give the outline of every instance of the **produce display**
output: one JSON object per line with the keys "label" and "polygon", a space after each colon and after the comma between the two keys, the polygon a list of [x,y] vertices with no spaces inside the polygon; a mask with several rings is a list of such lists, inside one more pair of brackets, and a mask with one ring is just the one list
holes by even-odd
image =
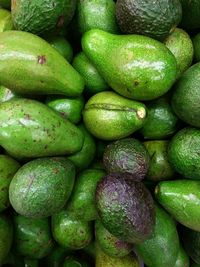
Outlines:
{"label": "produce display", "polygon": [[200,267],[200,0],[0,0],[0,267]]}

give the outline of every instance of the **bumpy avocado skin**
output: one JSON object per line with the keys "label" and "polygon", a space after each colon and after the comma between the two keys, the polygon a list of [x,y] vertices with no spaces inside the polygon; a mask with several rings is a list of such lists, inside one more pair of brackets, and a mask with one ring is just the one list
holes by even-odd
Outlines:
{"label": "bumpy avocado skin", "polygon": [[154,205],[152,197],[150,193],[142,183],[135,182],[130,179],[126,179],[126,176],[122,174],[109,174],[102,179],[98,184],[96,191],[96,204],[99,216],[104,226],[109,232],[117,237],[122,240],[126,241],[130,243],[139,243],[144,241],[152,234],[155,223],[155,216]]}
{"label": "bumpy avocado skin", "polygon": [[0,52],[1,56],[0,61],[0,69],[1,75],[0,80],[0,84],[3,85],[17,93],[22,94],[38,94],[42,95],[53,94],[62,94],[71,97],[75,97],[80,96],[84,88],[84,80],[74,68],[46,41],[35,35],[27,32],[17,31],[6,31],[1,33],[0,44]]}
{"label": "bumpy avocado skin", "polygon": [[17,158],[33,158],[47,156],[63,155],[75,153],[81,149],[83,144],[83,134],[76,126],[62,117],[44,104],[34,100],[28,99],[13,99],[13,100],[2,103],[0,107],[0,143],[7,152]]}
{"label": "bumpy avocado skin", "polygon": [[14,247],[18,254],[19,254],[25,257],[33,259],[40,259],[44,257],[51,252],[51,251],[53,247],[53,240],[51,235],[51,231],[49,219],[48,218],[38,219],[32,219],[19,215],[15,214],[13,218],[14,222]]}
{"label": "bumpy avocado skin", "polygon": [[69,160],[65,158],[54,157],[52,158],[43,158],[34,160],[27,163],[21,167],[15,175],[10,185],[9,192],[9,196],[11,204],[18,213],[27,217],[36,218],[41,218],[50,216],[58,212],[63,208],[67,201],[72,191],[74,183],[75,177],[75,169],[73,164]]}
{"label": "bumpy avocado skin", "polygon": [[103,161],[105,169],[109,173],[121,173],[125,174],[132,179],[136,181],[140,181],[144,178],[147,173],[149,166],[150,158],[148,152],[142,143],[136,139],[132,138],[127,138],[125,139],[119,140],[109,144],[106,148],[103,157]]}

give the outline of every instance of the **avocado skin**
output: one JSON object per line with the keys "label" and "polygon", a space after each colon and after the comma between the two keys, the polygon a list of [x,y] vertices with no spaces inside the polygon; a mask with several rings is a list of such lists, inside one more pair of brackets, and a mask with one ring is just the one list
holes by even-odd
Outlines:
{"label": "avocado skin", "polygon": [[137,244],[135,247],[138,254],[143,260],[145,264],[149,267],[174,267],[178,255],[179,249],[179,240],[178,233],[176,229],[176,225],[174,220],[160,207],[156,204],[156,222],[154,230],[152,234],[149,239],[140,244]]}
{"label": "avocado skin", "polygon": [[15,28],[22,31],[31,32],[37,35],[43,34],[47,32],[59,30],[66,26],[71,20],[74,14],[76,6],[76,0],[46,0],[48,1],[40,0],[33,1],[21,0],[16,0],[18,1],[13,0],[11,7],[12,13],[12,17],[14,24]]}
{"label": "avocado skin", "polygon": [[14,98],[19,97],[21,96],[17,95],[9,89],[1,85],[0,86],[0,103],[5,102]]}
{"label": "avocado skin", "polygon": [[169,90],[175,81],[177,73],[177,64],[174,56],[164,44],[148,37],[140,35],[120,35],[112,34],[98,29],[94,29],[85,33],[82,38],[82,47],[83,51],[89,59],[92,62],[104,79],[113,90],[122,95],[128,98],[144,101],[147,100],[152,100],[161,96]]}
{"label": "avocado skin", "polygon": [[47,218],[39,219],[32,219],[19,215],[14,215],[13,219],[14,223],[14,248],[17,252],[18,254],[28,258],[35,259],[40,259],[44,257],[51,252],[51,251],[53,247],[53,240],[51,234],[51,230],[49,221]]}
{"label": "avocado skin", "polygon": [[[12,19],[10,11],[0,8],[0,32],[9,31],[7,30],[11,30],[15,27],[13,27]],[[1,2],[0,4],[1,6]]]}
{"label": "avocado skin", "polygon": [[27,163],[20,168],[15,175],[11,182],[9,190],[9,196],[11,204],[18,213],[27,217],[36,218],[42,218],[50,216],[58,212],[63,208],[67,201],[72,191],[74,185],[75,175],[75,169],[73,164],[66,158],[53,157],[51,158],[44,158],[36,159]]}
{"label": "avocado skin", "polygon": [[0,105],[0,143],[5,150],[11,155],[16,158],[33,158],[45,156],[50,156],[72,154],[81,150],[83,143],[83,134],[76,126],[62,117],[54,111],[45,105],[37,101],[28,99],[15,99],[5,102]]}
{"label": "avocado skin", "polygon": [[49,254],[44,258],[39,262],[41,262],[41,266],[50,267],[60,267],[64,260],[67,255],[71,253],[71,250],[69,249],[64,248],[57,245],[58,246],[54,246],[54,247],[50,254]]}
{"label": "avocado skin", "polygon": [[200,79],[200,63],[196,63],[196,64],[190,67],[180,78],[174,86],[171,103],[174,111],[179,118],[188,124],[193,126],[196,127],[200,127],[200,121],[199,117],[200,107],[199,103],[200,99],[199,87]]}
{"label": "avocado skin", "polygon": [[111,257],[115,257],[119,258],[127,256],[131,251],[133,249],[133,245],[119,239],[110,233],[103,225],[100,220],[96,220],[95,225],[95,235],[96,241],[104,252],[105,253]]}
{"label": "avocado skin", "polygon": [[194,60],[195,62],[199,62],[200,60],[200,33],[199,33],[195,35],[192,39],[194,50]]}
{"label": "avocado skin", "polygon": [[62,267],[91,267],[91,265],[87,262],[82,259],[79,258],[74,256],[68,256],[64,261]]}
{"label": "avocado skin", "polygon": [[186,178],[189,179],[200,180],[200,159],[198,153],[198,152],[200,148],[200,130],[195,128],[189,127],[187,127],[178,132],[172,139],[170,142],[168,150],[168,157],[169,161],[175,170]]}
{"label": "avocado skin", "polygon": [[181,20],[182,16],[182,8],[179,0],[161,0],[151,3],[147,0],[117,0],[116,7],[116,13],[117,21],[119,25],[122,32],[131,34],[132,33],[144,35],[160,40],[162,40],[168,36],[171,31],[178,25]]}
{"label": "avocado skin", "polygon": [[182,5],[182,20],[179,26],[184,29],[196,29],[200,27],[200,23],[199,19],[200,13],[200,2],[197,0],[180,0],[180,1]]}
{"label": "avocado skin", "polygon": [[75,97],[80,96],[84,88],[84,80],[79,74],[51,45],[41,38],[28,32],[16,31],[7,31],[2,33],[1,32],[0,45],[0,52],[1,56],[0,61],[0,69],[1,75],[0,80],[0,84],[19,94],[38,94],[42,95],[53,94],[63,94],[69,97]]}
{"label": "avocado skin", "polygon": [[174,267],[191,267],[190,264],[190,260],[188,254],[186,254],[186,252],[180,244],[180,246],[178,256],[175,264]]}
{"label": "avocado skin", "polygon": [[2,264],[9,252],[11,248],[13,240],[13,226],[10,220],[4,214],[0,214],[0,237],[1,235],[0,242],[0,265],[2,265]]}
{"label": "avocado skin", "polygon": [[200,212],[198,208],[198,204],[200,200],[200,181],[188,180],[180,179],[182,180],[168,181],[163,181],[158,184],[155,189],[155,196],[158,202],[173,216],[176,221],[193,230],[200,231],[200,227],[199,223],[200,219]]}
{"label": "avocado skin", "polygon": [[103,163],[105,168],[108,173],[120,173],[125,174],[129,178],[135,181],[140,181],[144,178],[148,171],[150,158],[148,152],[142,143],[136,139],[132,138],[127,138],[125,139],[119,140],[112,143],[107,146],[104,152],[103,159]]}
{"label": "avocado skin", "polygon": [[109,232],[117,237],[122,240],[131,243],[139,243],[143,242],[152,234],[155,222],[155,216],[154,205],[153,200],[150,193],[142,183],[136,182],[126,178],[126,176],[122,174],[118,174],[110,174],[106,176],[98,183],[96,191],[96,205],[97,209],[100,219],[104,226]]}

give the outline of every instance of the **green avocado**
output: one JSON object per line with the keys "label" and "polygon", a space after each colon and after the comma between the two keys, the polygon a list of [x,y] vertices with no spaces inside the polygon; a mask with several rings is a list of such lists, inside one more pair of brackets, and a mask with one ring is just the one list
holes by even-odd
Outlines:
{"label": "green avocado", "polygon": [[95,236],[96,240],[103,251],[105,253],[111,257],[115,257],[119,258],[127,256],[131,251],[133,249],[133,245],[119,239],[110,233],[103,225],[100,220],[97,220],[95,223]]}
{"label": "green avocado", "polygon": [[174,169],[179,173],[184,176],[184,177],[189,179],[200,180],[200,158],[198,152],[200,148],[200,130],[195,128],[187,127],[178,132],[172,139],[170,142],[168,152],[168,157],[169,161]]}
{"label": "green avocado", "polygon": [[58,212],[63,208],[67,201],[72,191],[74,183],[75,177],[75,169],[73,164],[66,158],[53,157],[51,158],[42,158],[33,160],[27,163],[20,168],[15,175],[11,182],[9,190],[9,196],[11,204],[18,213],[27,217],[36,218],[41,218],[50,216]]}
{"label": "green avocado", "polygon": [[200,27],[200,22],[199,18],[200,14],[200,4],[199,0],[180,0],[180,1],[182,5],[182,20],[180,24],[180,27],[186,29],[196,29]]}
{"label": "green avocado", "polygon": [[83,52],[81,52],[75,56],[73,61],[72,66],[81,74],[84,79],[85,83],[85,93],[89,95],[92,95],[109,89],[109,87],[107,84],[90,61]]}
{"label": "green avocado", "polygon": [[86,222],[86,221],[75,218],[73,214],[66,210],[63,210],[58,213],[52,216],[52,233],[55,240],[60,246],[75,250],[83,249],[85,247],[90,243],[93,237],[93,235],[92,222]]}
{"label": "green avocado", "polygon": [[11,7],[11,0],[0,0],[0,7],[8,9],[12,8]]}
{"label": "green avocado", "polygon": [[174,56],[165,45],[158,41],[142,35],[117,35],[102,31],[103,30],[94,29],[85,33],[82,39],[82,47],[83,51],[99,72],[111,88],[123,96],[133,99],[142,101],[155,99],[167,92],[173,84],[177,75],[177,64]]}
{"label": "green avocado", "polygon": [[0,212],[4,211],[6,209],[10,206],[8,191],[9,191],[9,186],[12,179],[14,175],[20,167],[19,163],[17,161],[6,155],[0,155]]}
{"label": "green avocado", "polygon": [[184,247],[180,246],[178,255],[175,265],[172,267],[191,267],[190,265],[190,261],[189,257],[186,253],[186,251],[182,248]]}
{"label": "green avocado", "polygon": [[200,33],[199,33],[195,35],[192,39],[194,50],[194,59],[197,63],[198,62],[200,61]]}
{"label": "green avocado", "polygon": [[87,262],[82,259],[79,258],[74,256],[67,256],[64,261],[62,267],[91,267],[91,265]]}
{"label": "green avocado", "polygon": [[0,86],[0,103],[5,102],[14,98],[19,97],[20,97],[20,96],[13,92],[9,89],[1,85]]}
{"label": "green avocado", "polygon": [[103,163],[105,168],[108,173],[117,173],[124,174],[131,179],[136,181],[140,181],[144,178],[147,173],[149,166],[150,159],[149,154],[145,147],[141,142],[136,139],[132,138],[127,138],[125,139],[121,139],[109,144],[106,148],[104,152],[103,159]]}
{"label": "green avocado", "polygon": [[144,125],[140,130],[140,132],[146,140],[147,139],[164,139],[169,137],[173,135],[174,133],[178,131],[180,124],[178,117],[177,117],[172,108],[170,104],[170,101],[168,97],[165,96],[150,102],[147,104],[148,114],[147,119]]}
{"label": "green avocado", "polygon": [[71,254],[72,251],[69,249],[64,248],[59,246],[54,246],[54,247],[50,254],[49,254],[44,258],[39,262],[41,262],[41,266],[50,267],[60,267],[64,260],[67,255]]}
{"label": "green avocado", "polygon": [[[13,27],[12,19],[10,11],[0,8],[0,32],[9,31],[7,30],[11,30],[15,27]],[[1,0],[0,2],[1,4]]]}
{"label": "green avocado", "polygon": [[15,250],[18,254],[28,258],[35,259],[40,259],[46,256],[46,255],[50,253],[53,247],[53,240],[51,234],[51,230],[49,221],[47,218],[39,219],[32,219],[19,215],[14,215],[13,222],[14,220],[14,248]]}
{"label": "green avocado", "polygon": [[103,177],[106,173],[102,170],[92,169],[87,169],[80,173],[77,178],[73,191],[67,206],[67,207],[69,211],[74,213],[75,217],[86,221],[90,221],[94,220],[98,217],[97,214],[95,203],[95,193],[97,185],[97,184]]}
{"label": "green avocado", "polygon": [[179,238],[175,222],[163,209],[156,205],[156,222],[153,234],[147,240],[140,244],[137,244],[135,247],[138,254],[143,260],[145,264],[149,267],[175,267],[175,263],[177,259],[179,250]]}
{"label": "green avocado", "polygon": [[182,9],[181,4],[179,0],[158,0],[154,2],[149,2],[149,0],[117,0],[116,7],[116,13],[117,21],[123,33],[132,33],[144,35],[160,40],[162,40],[168,36],[180,22],[182,17]]}
{"label": "green avocado", "polygon": [[79,151],[82,147],[84,139],[82,132],[73,124],[42,103],[34,100],[26,99],[18,99],[14,99],[0,104],[0,143],[7,152],[17,158],[33,158],[45,156],[50,156],[71,154]]}
{"label": "green avocado", "polygon": [[0,216],[0,265],[1,267],[4,260],[5,260],[11,248],[11,247],[13,240],[13,227],[10,221],[5,215],[1,213]]}
{"label": "green avocado", "polygon": [[187,32],[181,29],[177,28],[167,37],[169,38],[165,39],[165,43],[169,50],[172,52],[176,59],[177,63],[177,78],[179,78],[182,73],[189,68],[192,63],[194,51],[192,40],[191,41],[190,37]]}
{"label": "green avocado", "polygon": [[174,86],[171,103],[174,111],[179,118],[188,124],[193,126],[196,127],[200,127],[200,119],[199,117],[200,107],[199,103],[200,99],[199,85],[200,81],[200,63],[196,63],[196,64],[189,68],[180,78]]}
{"label": "green avocado", "polygon": [[150,156],[150,162],[148,171],[146,177],[146,179],[153,181],[167,180],[172,179],[175,173],[171,165],[168,160],[168,156],[167,152],[168,152],[169,141],[163,140],[156,140],[152,141],[147,141],[143,143],[147,150]]}
{"label": "green avocado", "polygon": [[188,180],[180,179],[182,180],[168,181],[163,181],[158,184],[155,189],[155,196],[157,200],[174,218],[178,222],[193,230],[200,231],[200,223],[199,225],[200,217],[200,212],[199,208],[200,198],[200,181],[196,181]]}
{"label": "green avocado", "polygon": [[121,96],[113,92],[109,91],[105,91],[94,95],[89,99],[84,108],[83,113],[83,120],[87,129],[92,134],[99,139],[108,140],[114,140],[123,138],[128,136],[136,131],[141,128],[144,124],[146,119],[147,113],[146,106],[142,103],[131,100]]}
{"label": "green avocado", "polygon": [[153,231],[155,223],[155,216],[154,203],[152,197],[150,193],[142,183],[136,182],[132,180],[127,178],[124,174],[113,173],[106,176],[98,183],[96,191],[96,205],[99,216],[101,221],[106,229],[112,234],[122,240],[127,242],[136,244],[143,242],[150,237]]}
{"label": "green avocado", "polygon": [[[79,74],[49,43],[37,36],[27,32],[17,31],[7,31],[0,34],[0,70],[1,74],[0,79],[0,84],[12,90],[17,93],[22,94],[63,94],[69,97],[75,97],[80,96],[84,88],[84,80]],[[20,2],[19,0],[14,2]]]}
{"label": "green avocado", "polygon": [[59,30],[67,26],[71,20],[74,14],[76,5],[76,0],[50,0],[46,1],[40,0],[33,1],[21,0],[16,0],[18,1],[13,0],[11,5],[12,15],[13,22],[16,29],[22,31],[31,32],[38,35],[53,31],[54,32]]}

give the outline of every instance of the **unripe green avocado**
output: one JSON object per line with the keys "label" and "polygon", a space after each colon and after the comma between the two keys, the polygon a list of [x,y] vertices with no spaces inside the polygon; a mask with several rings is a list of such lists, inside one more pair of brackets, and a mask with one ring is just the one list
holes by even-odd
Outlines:
{"label": "unripe green avocado", "polygon": [[0,32],[2,32],[6,31],[11,30],[13,29],[13,25],[12,21],[11,14],[8,10],[2,9],[0,7]]}

